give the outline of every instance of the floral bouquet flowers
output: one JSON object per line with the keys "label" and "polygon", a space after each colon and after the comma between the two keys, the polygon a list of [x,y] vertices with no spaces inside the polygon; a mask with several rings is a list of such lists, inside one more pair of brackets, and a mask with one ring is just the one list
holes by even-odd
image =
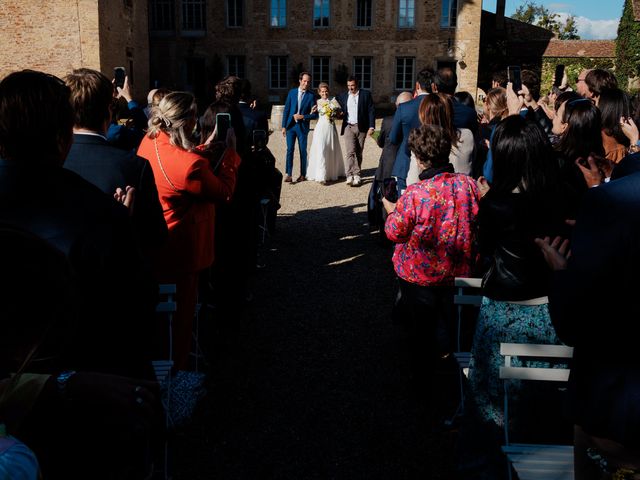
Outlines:
{"label": "floral bouquet flowers", "polygon": [[327,117],[328,121],[332,123],[334,122],[340,110],[340,106],[335,98],[330,100],[320,100],[319,105],[318,113],[323,116]]}

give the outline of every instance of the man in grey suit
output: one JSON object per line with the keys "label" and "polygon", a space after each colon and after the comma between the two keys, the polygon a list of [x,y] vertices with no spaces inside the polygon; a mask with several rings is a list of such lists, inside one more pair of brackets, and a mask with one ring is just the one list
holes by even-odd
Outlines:
{"label": "man in grey suit", "polygon": [[361,175],[362,154],[365,140],[367,135],[371,136],[375,128],[375,112],[371,92],[359,88],[356,76],[349,76],[347,83],[348,91],[338,96],[337,99],[340,104],[343,114],[343,119],[341,135],[345,135],[346,159],[345,165],[347,178],[346,183],[352,186],[360,186],[362,182]]}

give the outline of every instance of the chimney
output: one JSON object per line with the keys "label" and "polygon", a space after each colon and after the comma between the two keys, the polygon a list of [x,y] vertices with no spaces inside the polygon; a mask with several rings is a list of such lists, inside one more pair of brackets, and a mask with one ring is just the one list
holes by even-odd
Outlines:
{"label": "chimney", "polygon": [[495,26],[496,30],[500,31],[504,31],[504,24],[505,14],[506,0],[497,0],[496,5],[496,9]]}

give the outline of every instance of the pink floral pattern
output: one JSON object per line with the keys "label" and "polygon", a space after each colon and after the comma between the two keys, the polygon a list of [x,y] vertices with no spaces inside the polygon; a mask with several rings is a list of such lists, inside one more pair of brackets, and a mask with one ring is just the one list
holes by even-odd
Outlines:
{"label": "pink floral pattern", "polygon": [[465,174],[441,173],[431,178],[409,186],[397,202],[395,210],[388,216],[385,226],[385,233],[390,240],[397,243],[393,256],[393,263],[397,275],[406,281],[424,286],[453,285],[454,277],[470,276],[477,260],[476,223],[480,195],[475,180]]}

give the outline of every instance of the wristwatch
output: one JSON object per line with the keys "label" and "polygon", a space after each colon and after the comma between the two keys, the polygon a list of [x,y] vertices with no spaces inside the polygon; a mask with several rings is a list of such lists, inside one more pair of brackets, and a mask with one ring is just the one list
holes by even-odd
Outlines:
{"label": "wristwatch", "polygon": [[67,384],[70,378],[76,374],[76,371],[71,370],[67,370],[60,373],[56,378],[56,382],[59,394],[63,396],[67,394]]}

